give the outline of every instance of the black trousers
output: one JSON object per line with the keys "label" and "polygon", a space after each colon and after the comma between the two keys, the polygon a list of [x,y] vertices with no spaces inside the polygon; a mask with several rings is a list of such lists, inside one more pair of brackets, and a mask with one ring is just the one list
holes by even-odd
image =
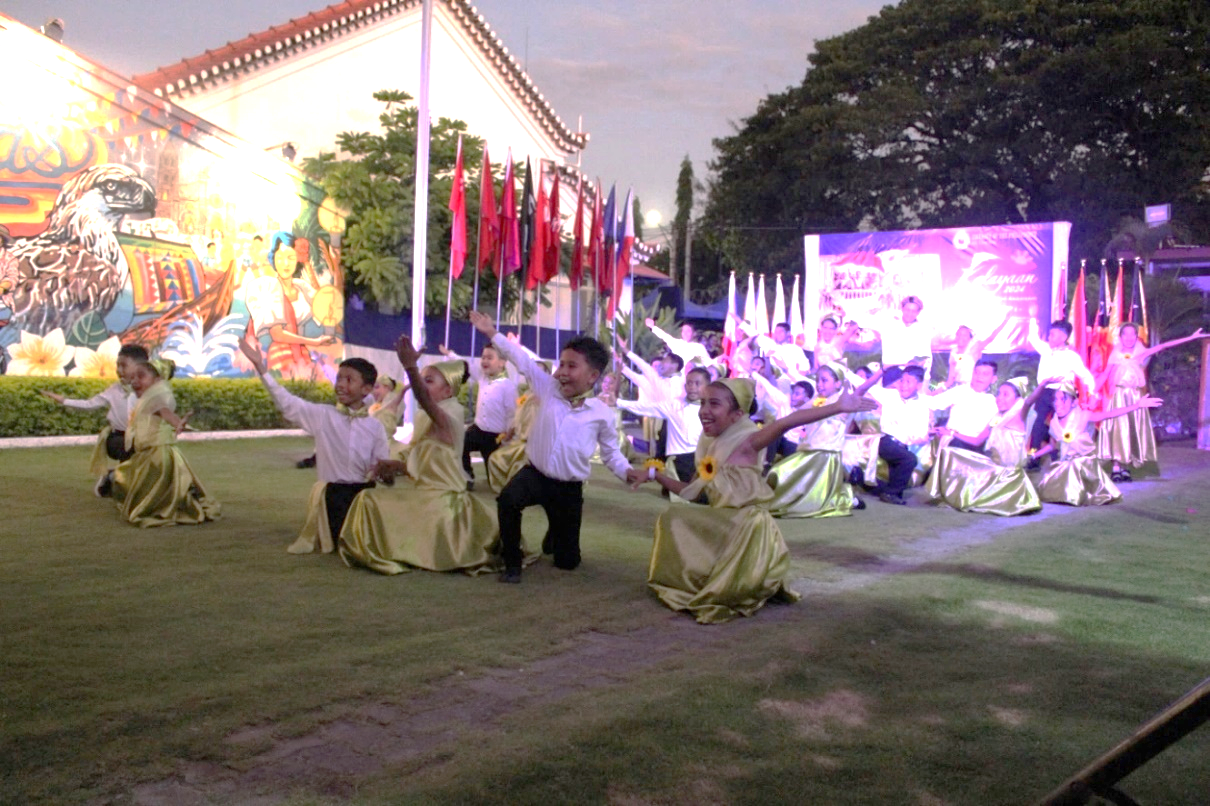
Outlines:
{"label": "black trousers", "polygon": [[1054,411],[1054,404],[1055,390],[1049,388],[1042,391],[1034,405],[1035,419],[1030,435],[1028,447],[1035,450],[1041,447],[1049,438],[1049,420]]}
{"label": "black trousers", "polygon": [[109,458],[119,461],[124,461],[130,458],[133,454],[133,450],[127,450],[125,446],[125,431],[120,431],[112,430],[106,439],[106,452]]}
{"label": "black trousers", "polygon": [[882,435],[879,444],[879,457],[887,462],[888,468],[888,481],[882,491],[895,495],[902,495],[909,485],[912,473],[917,463],[916,456],[904,443],[888,435]]}
{"label": "black trousers", "polygon": [[471,455],[474,451],[480,453],[485,464],[493,452],[499,447],[498,439],[501,434],[484,431],[476,425],[472,424],[465,432],[462,462],[464,471],[470,479],[474,479],[474,473],[472,468]]}
{"label": "black trousers", "polygon": [[334,544],[339,542],[340,534],[352,503],[357,494],[363,490],[375,487],[375,482],[357,483],[330,483],[325,486],[324,492],[326,512],[331,536]]}
{"label": "black trousers", "polygon": [[675,467],[678,479],[684,482],[688,482],[692,479],[696,470],[695,453],[680,454],[670,455],[668,458]]}
{"label": "black trousers", "polygon": [[576,569],[581,560],[579,540],[583,505],[583,481],[562,481],[549,478],[531,465],[525,465],[505,487],[497,498],[502,554],[506,568],[520,568],[522,564],[521,540],[522,510],[538,504],[545,510],[549,524],[542,548],[554,554],[554,566],[567,570]]}

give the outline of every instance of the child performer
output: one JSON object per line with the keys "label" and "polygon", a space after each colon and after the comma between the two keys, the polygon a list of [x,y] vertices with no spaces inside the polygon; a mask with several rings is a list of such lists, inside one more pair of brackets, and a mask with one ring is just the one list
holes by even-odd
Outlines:
{"label": "child performer", "polygon": [[[1161,351],[1189,341],[1207,337],[1200,328],[1189,336],[1168,341],[1149,348],[1139,342],[1137,324],[1125,323],[1119,329],[1119,339],[1110,356],[1105,370],[1097,380],[1097,390],[1106,385],[1110,399],[1106,405],[1115,408],[1125,407],[1139,400],[1145,395],[1147,382],[1145,367],[1151,356]],[[1113,462],[1111,479],[1116,482],[1132,482],[1131,467],[1136,469],[1157,461],[1157,450],[1149,413],[1146,408],[1139,408],[1127,416],[1112,418],[1103,423],[1098,432],[1098,455]]]}
{"label": "child performer", "polygon": [[[881,406],[880,426],[882,433],[878,446],[878,456],[888,465],[888,481],[879,489],[879,500],[890,504],[905,505],[904,492],[910,484],[917,466],[932,466],[929,454],[931,411],[929,403],[917,394],[926,377],[924,368],[914,365],[905,367],[894,388],[876,387],[871,390],[874,398]],[[876,373],[872,380],[880,376]]]}
{"label": "child performer", "polygon": [[949,349],[947,378],[944,386],[951,387],[970,383],[974,368],[981,359],[984,351],[1008,324],[1011,319],[1007,317],[983,339],[975,339],[971,327],[962,324],[956,330],[953,346]]}
{"label": "child performer", "polygon": [[[474,472],[472,464],[472,453],[478,452],[486,466],[492,454],[500,445],[501,437],[510,427],[516,411],[517,381],[507,371],[507,362],[491,343],[483,346],[476,371],[471,361],[467,360],[472,379],[478,386],[474,415],[474,423],[466,431],[461,463],[470,489],[474,483]],[[440,353],[453,360],[459,360],[458,356],[441,346]]]}
{"label": "child performer", "polygon": [[1091,394],[1095,387],[1095,379],[1083,360],[1068,344],[1073,327],[1065,321],[1057,320],[1050,325],[1045,342],[1040,339],[1036,319],[1031,316],[1027,343],[1040,355],[1036,378],[1060,378],[1058,382],[1046,384],[1035,405],[1035,419],[1029,442],[1029,448],[1037,452],[1047,437],[1047,421],[1054,410],[1053,402],[1060,383],[1074,384],[1076,379],[1082,380]]}
{"label": "child performer", "polygon": [[696,450],[697,474],[691,483],[680,482],[652,469],[648,475],[664,488],[692,502],[705,492],[710,506],[672,506],[657,520],[648,580],[649,586],[669,608],[691,612],[699,623],[720,623],[741,615],[750,616],[772,597],[795,602],[799,597],[785,586],[790,556],[781,533],[767,508],[772,492],[760,474],[764,450],[790,428],[840,414],[872,408],[874,401],[845,394],[835,403],[801,409],[760,429],[749,418],[754,402],[754,385],[750,379],[723,379],[707,386],[701,406],[703,437]]}
{"label": "child performer", "polygon": [[470,313],[470,322],[528,377],[539,408],[525,448],[530,462],[508,484],[497,498],[502,552],[505,566],[501,582],[518,583],[522,580],[521,515],[527,506],[542,505],[550,523],[543,545],[544,553],[553,553],[555,566],[568,571],[577,567],[581,560],[579,540],[583,501],[583,483],[590,474],[590,457],[599,445],[602,462],[618,477],[632,484],[642,478],[641,472],[632,468],[620,453],[612,410],[589,397],[599,376],[610,363],[609,349],[591,337],[575,337],[565,345],[560,356],[560,364],[552,377],[541,370],[533,359],[498,333],[491,319],[475,310]]}
{"label": "child performer", "polygon": [[435,571],[484,571],[497,561],[498,529],[492,508],[468,491],[461,463],[467,427],[458,394],[468,375],[467,363],[460,359],[430,365],[422,372],[417,368],[420,355],[408,337],[401,337],[396,344],[397,355],[407,374],[420,410],[416,415],[413,436],[405,464],[395,459],[378,464],[380,474],[406,473],[412,480],[395,489],[368,489],[355,497],[340,535],[339,552],[348,567],[361,566],[383,574],[395,575],[414,567]]}
{"label": "child performer", "polygon": [[1121,499],[1120,490],[1106,472],[1096,452],[1094,424],[1110,418],[1125,416],[1141,408],[1153,408],[1163,404],[1161,399],[1145,396],[1126,406],[1095,413],[1077,406],[1077,393],[1073,385],[1064,384],[1054,396],[1054,413],[1050,425],[1050,442],[1036,453],[1037,458],[1052,452],[1058,454],[1058,459],[1045,471],[1037,485],[1042,501],[1080,506],[1108,504]]}
{"label": "child performer", "polygon": [[175,364],[165,359],[137,362],[131,374],[131,386],[138,397],[125,438],[125,447],[133,454],[112,472],[111,492],[124,518],[131,523],[143,527],[168,526],[179,524],[197,524],[220,518],[220,503],[210,498],[175,444],[176,438],[185,427],[188,416],[182,418],[175,415],[175,400],[168,382],[172,377]]}
{"label": "child performer", "polygon": [[993,418],[984,448],[985,453],[997,465],[1005,467],[1024,467],[1028,461],[1025,419],[1031,407],[1052,379],[1045,379],[1031,393],[1026,394],[1029,382],[1026,377],[1016,377],[999,385],[996,396],[997,415]]}
{"label": "child performer", "polygon": [[100,432],[90,460],[90,472],[99,478],[93,490],[99,498],[110,495],[110,479],[107,458],[122,462],[133,454],[125,447],[125,432],[129,424],[130,414],[137,400],[130,385],[131,376],[137,363],[147,361],[149,356],[145,348],[134,344],[125,344],[119,349],[116,365],[119,380],[96,395],[85,400],[67,398],[60,394],[43,390],[42,394],[55,402],[72,409],[87,410],[107,408],[107,426]]}
{"label": "child performer", "polygon": [[699,415],[702,391],[710,382],[709,374],[704,368],[698,367],[689,371],[685,377],[683,397],[672,399],[652,399],[645,402],[625,400],[617,400],[618,407],[642,416],[660,418],[666,422],[668,431],[667,456],[675,470],[676,478],[687,480],[692,477],[695,465],[694,454],[702,433]]}
{"label": "child performer", "polygon": [[[855,495],[840,457],[852,419],[847,413],[816,420],[800,427],[802,436],[796,451],[773,466],[767,477],[769,485],[774,488],[774,497],[769,503],[769,510],[776,517],[792,518],[846,516],[854,509],[865,509],[865,504]],[[843,392],[844,369],[839,363],[820,367],[816,375],[818,394],[808,405],[816,409],[837,403]],[[861,397],[876,381],[875,377],[856,390],[855,395]]]}
{"label": "child performer", "polygon": [[377,378],[377,369],[363,358],[349,358],[340,363],[334,388],[338,403],[335,407],[306,401],[291,394],[270,376],[258,342],[249,341],[246,335],[240,342],[240,348],[257,372],[273,400],[286,419],[297,424],[315,439],[318,482],[313,486],[308,503],[307,519],[298,538],[287,550],[291,553],[333,552],[350,506],[357,493],[374,485],[372,478],[377,462],[390,458],[387,435],[382,423],[369,415],[365,399],[372,391]]}

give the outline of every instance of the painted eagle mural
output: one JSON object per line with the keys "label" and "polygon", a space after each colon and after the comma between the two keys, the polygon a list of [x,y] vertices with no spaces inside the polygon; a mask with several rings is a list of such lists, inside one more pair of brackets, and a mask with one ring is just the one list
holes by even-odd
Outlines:
{"label": "painted eagle mural", "polygon": [[156,202],[154,189],[131,168],[117,164],[101,164],[82,171],[63,186],[47,218],[45,231],[36,236],[15,239],[10,251],[18,257],[18,277],[12,292],[13,305],[9,325],[41,336],[57,328],[68,329],[78,318],[91,311],[107,315],[129,280],[129,270],[116,233],[126,215],[154,213]]}

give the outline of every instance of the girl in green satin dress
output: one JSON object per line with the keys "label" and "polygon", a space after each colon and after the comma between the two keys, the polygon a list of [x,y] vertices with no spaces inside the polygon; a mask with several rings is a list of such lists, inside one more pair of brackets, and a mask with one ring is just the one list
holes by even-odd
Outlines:
{"label": "girl in green satin dress", "polygon": [[753,614],[771,598],[795,602],[800,597],[788,589],[789,551],[767,505],[773,493],[761,475],[762,453],[789,429],[832,416],[874,408],[874,401],[844,393],[834,404],[800,409],[760,429],[749,418],[756,391],[750,379],[724,379],[707,385],[699,412],[704,434],[696,452],[697,474],[688,484],[651,469],[648,475],[664,488],[692,502],[704,494],[709,506],[672,504],[657,521],[647,584],[670,609],[690,612],[699,623],[718,623]]}
{"label": "girl in green satin dress", "polygon": [[131,385],[138,397],[126,433],[126,447],[134,453],[112,472],[112,495],[124,518],[132,524],[142,527],[171,526],[181,524],[197,524],[220,518],[220,503],[210,498],[176,445],[176,437],[184,428],[188,418],[175,415],[175,400],[168,382],[175,368],[171,361],[156,359],[149,362],[139,362],[131,373]]}
{"label": "girl in green satin dress", "polygon": [[1054,414],[1050,423],[1050,441],[1038,450],[1035,456],[1039,457],[1056,453],[1059,458],[1050,465],[1037,484],[1042,501],[1080,506],[1108,504],[1121,499],[1120,491],[1104,468],[1102,459],[1097,455],[1094,427],[1096,423],[1112,418],[1124,416],[1141,408],[1153,408],[1163,404],[1159,398],[1145,397],[1127,406],[1096,413],[1078,407],[1076,389],[1066,384],[1055,393]]}
{"label": "girl in green satin dress", "polygon": [[[1189,336],[1168,341],[1148,348],[1138,340],[1138,326],[1133,323],[1124,323],[1119,329],[1119,337],[1103,372],[1097,379],[1096,389],[1105,389],[1109,399],[1106,405],[1112,408],[1126,407],[1142,399],[1147,392],[1146,364],[1154,354],[1186,342],[1206,337],[1200,328]],[[1112,461],[1112,481],[1132,481],[1131,470],[1157,462],[1157,449],[1148,409],[1137,408],[1128,415],[1107,420],[1099,429],[1097,441],[1098,456]]]}
{"label": "girl in green satin dress", "polygon": [[[778,462],[770,469],[767,479],[775,494],[768,507],[774,517],[785,518],[845,516],[860,505],[848,480],[848,474],[842,462],[841,453],[853,418],[846,413],[813,422],[803,428],[803,439],[794,453]],[[843,391],[843,370],[837,365],[823,365],[816,371],[817,395],[810,404],[813,409],[836,403]],[[856,395],[863,395],[869,385],[858,388]]]}
{"label": "girl in green satin dress", "polygon": [[435,571],[459,571],[478,573],[496,569],[496,554],[499,532],[494,508],[468,491],[461,461],[465,431],[464,409],[456,397],[468,374],[464,360],[446,361],[426,367],[422,374],[417,367],[419,353],[405,336],[395,345],[421,411],[416,414],[412,441],[405,462],[389,460],[378,463],[378,476],[392,479],[401,472],[409,477],[394,488],[375,488],[360,492],[354,500],[340,534],[339,552],[348,567],[361,566],[383,574],[394,575],[418,568]]}

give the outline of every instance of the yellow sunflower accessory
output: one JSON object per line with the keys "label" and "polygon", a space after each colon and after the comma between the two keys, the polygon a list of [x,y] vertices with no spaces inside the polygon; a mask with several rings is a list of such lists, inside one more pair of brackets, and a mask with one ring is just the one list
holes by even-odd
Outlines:
{"label": "yellow sunflower accessory", "polygon": [[658,473],[663,473],[666,468],[666,463],[657,458],[649,458],[643,463],[643,471],[649,471],[653,470]]}
{"label": "yellow sunflower accessory", "polygon": [[529,398],[529,394],[527,393],[521,395],[517,397],[515,403],[518,408],[522,406],[526,403]]}
{"label": "yellow sunflower accessory", "polygon": [[1124,353],[1122,357],[1126,360],[1128,361],[1132,359],[1133,355],[1130,353]]}
{"label": "yellow sunflower accessory", "polygon": [[1073,431],[1068,430],[1063,432],[1062,437],[1063,441],[1067,443],[1071,443],[1075,436]]}
{"label": "yellow sunflower accessory", "polygon": [[813,399],[812,403],[812,407],[817,408],[821,407],[827,404],[827,398],[823,396],[818,396]]}
{"label": "yellow sunflower accessory", "polygon": [[697,474],[700,479],[708,482],[714,478],[718,470],[718,465],[713,456],[706,456],[697,465]]}
{"label": "yellow sunflower accessory", "polygon": [[496,440],[497,445],[502,444],[505,440],[506,434],[502,432],[497,435]]}

